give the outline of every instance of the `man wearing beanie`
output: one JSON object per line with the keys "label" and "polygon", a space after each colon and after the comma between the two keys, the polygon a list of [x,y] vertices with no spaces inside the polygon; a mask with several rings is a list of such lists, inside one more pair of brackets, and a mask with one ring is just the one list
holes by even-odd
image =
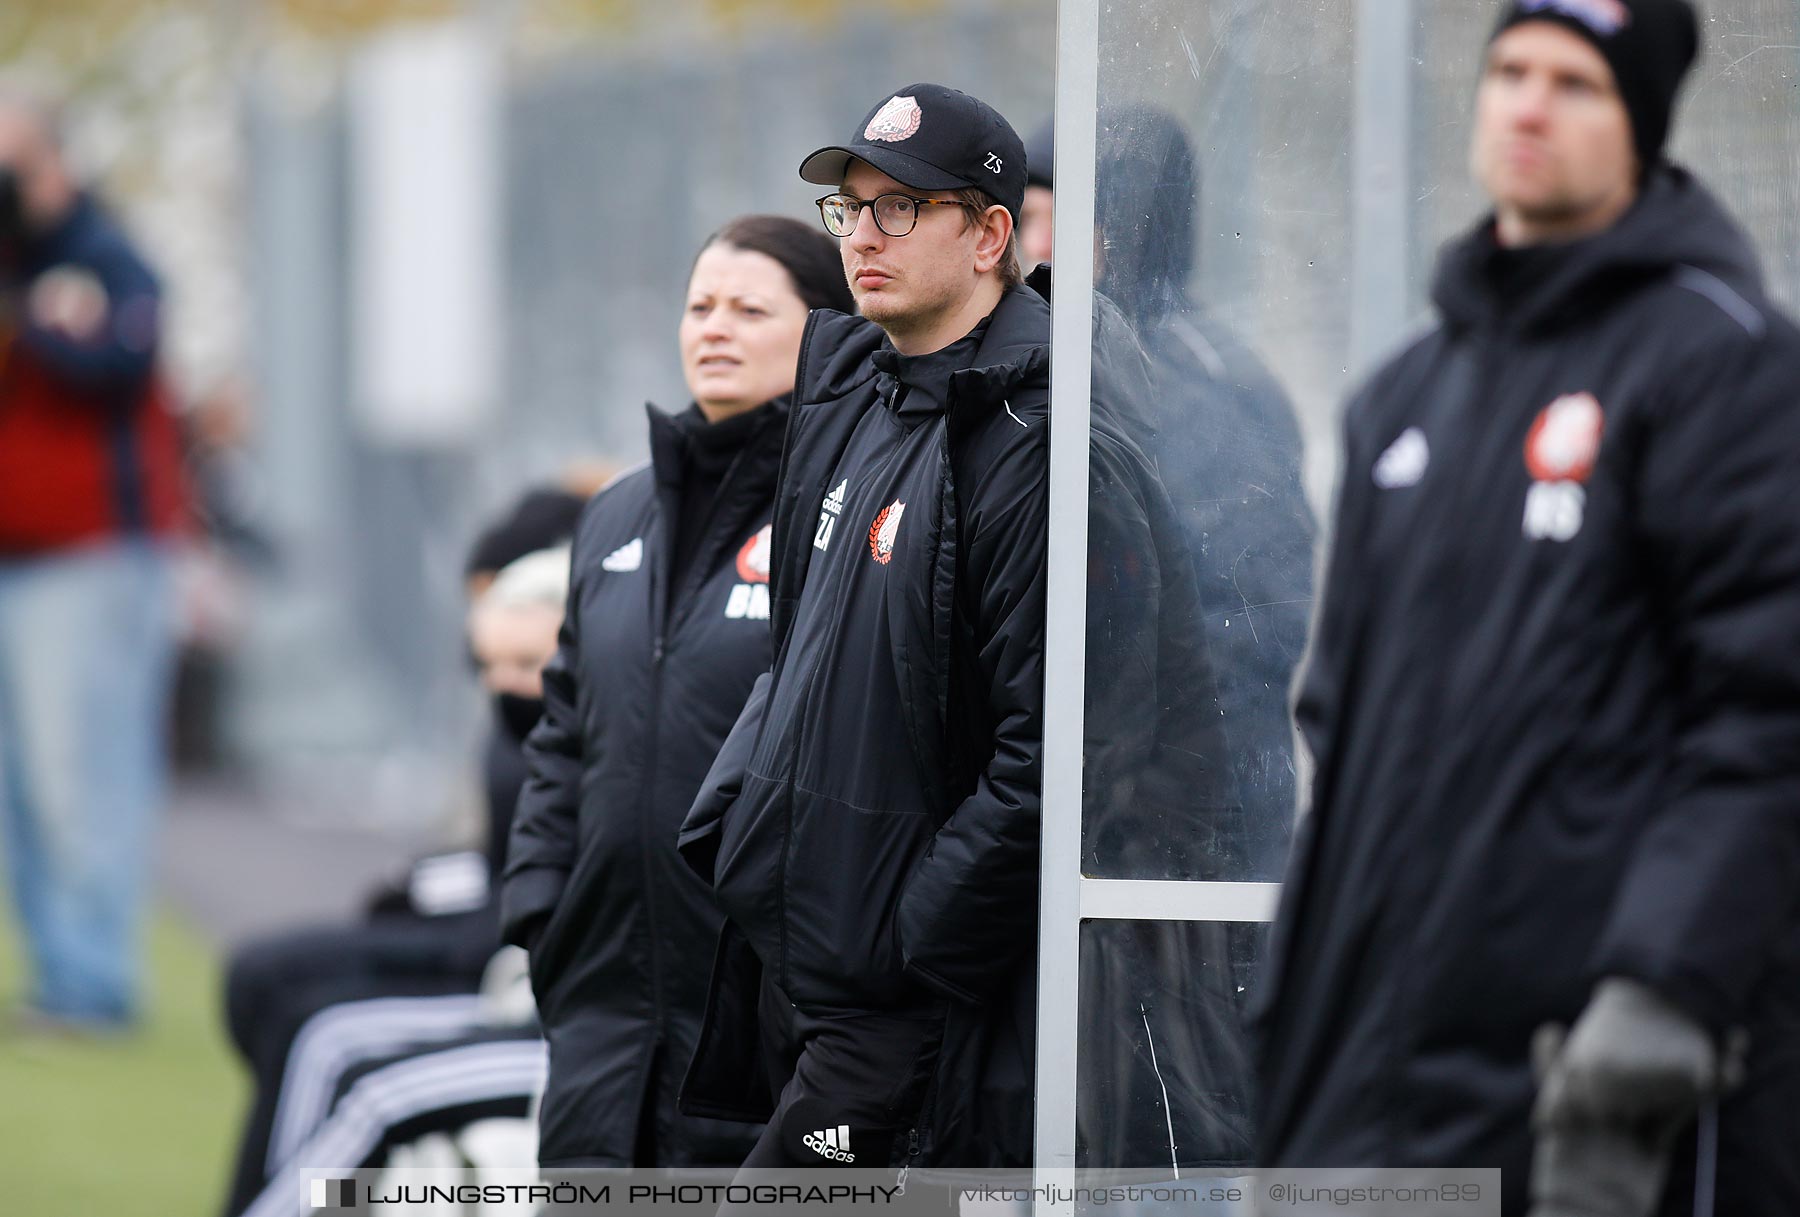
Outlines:
{"label": "man wearing beanie", "polygon": [[1800,518],[1792,499],[1800,463],[1800,338],[1767,301],[1751,245],[1702,184],[1662,157],[1677,90],[1697,51],[1697,17],[1682,0],[1517,0],[1505,7],[1479,83],[1471,162],[1494,212],[1442,253],[1432,294],[1441,323],[1377,373],[1348,406],[1333,552],[1295,713],[1315,766],[1278,919],[1259,1019],[1260,1159],[1265,1167],[1499,1167],[1503,1213],[1545,1217],[1800,1213],[1800,1160],[1790,1141],[1800,1090],[1800,704]]}

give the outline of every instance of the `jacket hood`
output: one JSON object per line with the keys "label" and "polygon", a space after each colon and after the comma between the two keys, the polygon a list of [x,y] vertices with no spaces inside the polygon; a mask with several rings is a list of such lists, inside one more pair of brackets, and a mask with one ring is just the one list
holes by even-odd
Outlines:
{"label": "jacket hood", "polygon": [[972,403],[1000,404],[1023,382],[1034,381],[1047,384],[1049,358],[1050,310],[1048,302],[1030,287],[1019,285],[1008,289],[992,314],[988,328],[968,368],[950,377],[956,400],[966,406]]}
{"label": "jacket hood", "polygon": [[811,314],[800,361],[806,372],[806,382],[795,387],[795,402],[802,405],[844,397],[877,374],[871,358],[881,345],[885,336],[878,326],[864,318],[830,309],[816,309]]}
{"label": "jacket hood", "polygon": [[1199,171],[1193,148],[1181,123],[1167,112],[1148,106],[1136,105],[1102,111],[1096,167],[1096,221],[1105,255],[1096,287],[1118,303],[1134,323],[1157,319],[1187,304],[1187,282],[1195,259]]}
{"label": "jacket hood", "polygon": [[1617,223],[1602,233],[1559,247],[1542,247],[1541,265],[1531,265],[1503,296],[1498,286],[1498,271],[1505,253],[1494,240],[1494,218],[1490,213],[1475,229],[1445,247],[1438,264],[1431,297],[1448,325],[1455,330],[1491,324],[1525,332],[1556,327],[1682,265],[1709,273],[1748,299],[1760,298],[1763,291],[1759,260],[1749,239],[1711,193],[1689,171],[1667,164],[1652,173],[1638,201]]}

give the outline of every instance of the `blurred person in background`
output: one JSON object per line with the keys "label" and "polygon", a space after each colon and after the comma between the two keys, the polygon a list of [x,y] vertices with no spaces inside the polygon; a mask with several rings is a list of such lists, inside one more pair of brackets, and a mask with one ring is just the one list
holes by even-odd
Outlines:
{"label": "blurred person in background", "polygon": [[[350,925],[296,929],[254,940],[235,950],[226,968],[225,1001],[227,1028],[252,1075],[253,1089],[224,1212],[238,1214],[292,1156],[322,1116],[338,1075],[358,1062],[375,1059],[425,1040],[453,1038],[479,1026],[483,1015],[476,988],[499,943],[497,892],[513,812],[525,774],[520,744],[538,717],[537,673],[553,650],[561,603],[539,596],[537,602],[470,614],[469,647],[493,706],[481,764],[488,811],[486,853],[462,852],[430,856],[415,864],[406,880],[373,894],[367,919]],[[465,570],[465,592],[472,605],[480,601],[502,570],[527,555],[568,542],[585,499],[555,486],[530,492],[476,539]]]}
{"label": "blurred person in background", "polygon": [[[426,998],[344,1003],[318,1012],[295,1043],[269,1150],[266,1182],[244,1210],[247,1217],[311,1211],[307,1177],[321,1167],[345,1172],[385,1164],[395,1147],[435,1133],[456,1134],[477,1120],[525,1118],[545,1079],[546,1058],[521,950],[505,945],[485,960],[479,986],[459,1008],[459,1018],[446,1021],[442,1004]],[[570,550],[560,546],[521,556],[484,580],[467,619],[469,645],[485,689],[494,697],[515,741],[535,723],[542,707],[542,669],[554,653],[569,585]],[[508,1139],[497,1151],[507,1160],[489,1164],[518,1168],[531,1166],[531,1138]],[[476,553],[490,552],[491,533]]]}
{"label": "blurred person in background", "polygon": [[1053,121],[1047,118],[1025,145],[1027,180],[1020,213],[1018,239],[1022,267],[1029,268],[1051,262],[1053,247],[1053,188],[1054,184]]}
{"label": "blurred person in background", "polygon": [[130,1027],[141,1013],[141,930],[166,767],[164,739],[173,654],[173,607],[169,546],[184,516],[180,440],[158,364],[159,284],[118,225],[76,180],[59,144],[57,116],[52,104],[8,81],[0,84],[0,821],[9,883],[32,972],[22,1026],[110,1032]]}
{"label": "blurred person in background", "polygon": [[1794,1113],[1800,1102],[1800,530],[1793,489],[1800,464],[1800,334],[1768,301],[1751,243],[1699,180],[1662,157],[1677,92],[1698,51],[1698,20],[1684,0],[1514,0],[1501,10],[1477,90],[1470,163],[1494,211],[1442,252],[1433,293],[1441,323],[1373,376],[1345,413],[1345,460],[1325,592],[1296,712],[1316,769],[1275,931],[1261,1025],[1260,1159],[1265,1166],[1494,1167],[1502,1170],[1501,1212],[1546,1217],[1638,1217],[1714,1212],[1743,1217],[1800,1213]]}
{"label": "blurred person in background", "polygon": [[1249,346],[1203,309],[1190,290],[1199,233],[1200,173],[1190,141],[1178,120],[1150,106],[1131,106],[1101,112],[1096,163],[1097,289],[1121,309],[1145,349],[1153,385],[1136,409],[1121,410],[1121,419],[1152,461],[1175,502],[1200,581],[1204,638],[1217,676],[1218,698],[1245,828],[1219,872],[1190,878],[1273,881],[1284,860],[1295,795],[1294,739],[1287,703],[1293,672],[1304,648],[1312,597],[1315,524],[1301,484],[1302,446],[1297,419],[1284,391]]}
{"label": "blurred person in background", "polygon": [[733,220],[705,243],[693,266],[677,334],[692,405],[676,415],[648,409],[651,461],[592,500],[578,528],[569,604],[558,655],[545,675],[545,716],[525,747],[532,774],[519,804],[503,897],[505,935],[530,952],[532,982],[550,1051],[550,1078],[541,1108],[540,1163],[547,1168],[738,1164],[755,1139],[756,1126],[679,1112],[676,1097],[699,1031],[721,917],[708,887],[676,854],[676,831],[755,680],[770,665],[770,520],[802,333],[811,309],[853,307],[833,242],[807,224],[769,215]]}
{"label": "blurred person in background", "polygon": [[[1096,164],[1097,290],[1104,295],[1096,320],[1096,357],[1117,370],[1141,362],[1149,380],[1108,396],[1112,415],[1149,457],[1176,506],[1200,584],[1204,613],[1199,621],[1213,667],[1244,828],[1224,864],[1236,868],[1236,879],[1273,878],[1280,871],[1294,800],[1293,732],[1286,702],[1310,615],[1316,526],[1302,486],[1302,445],[1297,418],[1285,391],[1249,346],[1196,302],[1190,285],[1198,246],[1200,173],[1191,142],[1177,119],[1150,106],[1108,108],[1099,116]],[[1028,145],[1027,184],[1020,230],[1021,251],[1047,263],[1052,244],[1053,128],[1047,121]]]}
{"label": "blurred person in background", "polygon": [[250,388],[238,378],[226,378],[192,398],[183,417],[185,475],[191,491],[195,527],[180,551],[176,568],[179,649],[172,702],[172,759],[179,775],[215,772],[227,766],[233,661],[250,623],[249,581],[275,567],[278,557],[268,520],[263,471],[251,453],[253,412]]}

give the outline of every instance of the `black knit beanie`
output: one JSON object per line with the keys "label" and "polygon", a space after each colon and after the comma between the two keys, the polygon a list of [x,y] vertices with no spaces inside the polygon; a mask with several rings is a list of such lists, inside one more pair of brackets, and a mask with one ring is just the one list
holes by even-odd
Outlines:
{"label": "black knit beanie", "polygon": [[1632,124],[1637,152],[1646,171],[1660,159],[1670,128],[1674,102],[1685,75],[1697,56],[1699,41],[1698,19],[1688,0],[1508,0],[1492,38],[1526,21],[1543,20],[1565,27],[1594,45],[1610,66]]}

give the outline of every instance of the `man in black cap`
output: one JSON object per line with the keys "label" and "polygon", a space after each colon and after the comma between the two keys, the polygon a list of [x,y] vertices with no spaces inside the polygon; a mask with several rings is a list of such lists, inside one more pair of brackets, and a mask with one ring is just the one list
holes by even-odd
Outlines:
{"label": "man in black cap", "polygon": [[[1800,515],[1793,510],[1793,470],[1800,467],[1800,351],[1792,325],[1767,302],[1751,245],[1698,181],[1662,158],[1675,94],[1697,50],[1697,19],[1682,0],[1514,0],[1488,46],[1477,102],[1471,164],[1495,211],[1442,255],[1433,292],[1442,324],[1381,370],[1349,405],[1333,553],[1296,713],[1316,766],[1276,929],[1261,1027],[1261,1159],[1268,1167],[1501,1167],[1504,1213],[1545,1217],[1800,1213],[1800,1166],[1788,1133],[1800,1095],[1800,924],[1800,649]],[[1732,1090],[1733,1050],[1747,1031],[1749,1084]]]}
{"label": "man in black cap", "polygon": [[803,343],[772,536],[774,662],[730,735],[680,836],[684,857],[714,885],[727,918],[706,1023],[682,1096],[688,1113],[769,1122],[746,1166],[1021,1165],[1029,1161],[1044,608],[1049,307],[1021,282],[1013,231],[1025,182],[1024,150],[1010,125],[984,102],[939,85],[917,84],[882,97],[847,142],[807,156],[801,176],[832,189],[818,202],[863,317],[814,311]]}

